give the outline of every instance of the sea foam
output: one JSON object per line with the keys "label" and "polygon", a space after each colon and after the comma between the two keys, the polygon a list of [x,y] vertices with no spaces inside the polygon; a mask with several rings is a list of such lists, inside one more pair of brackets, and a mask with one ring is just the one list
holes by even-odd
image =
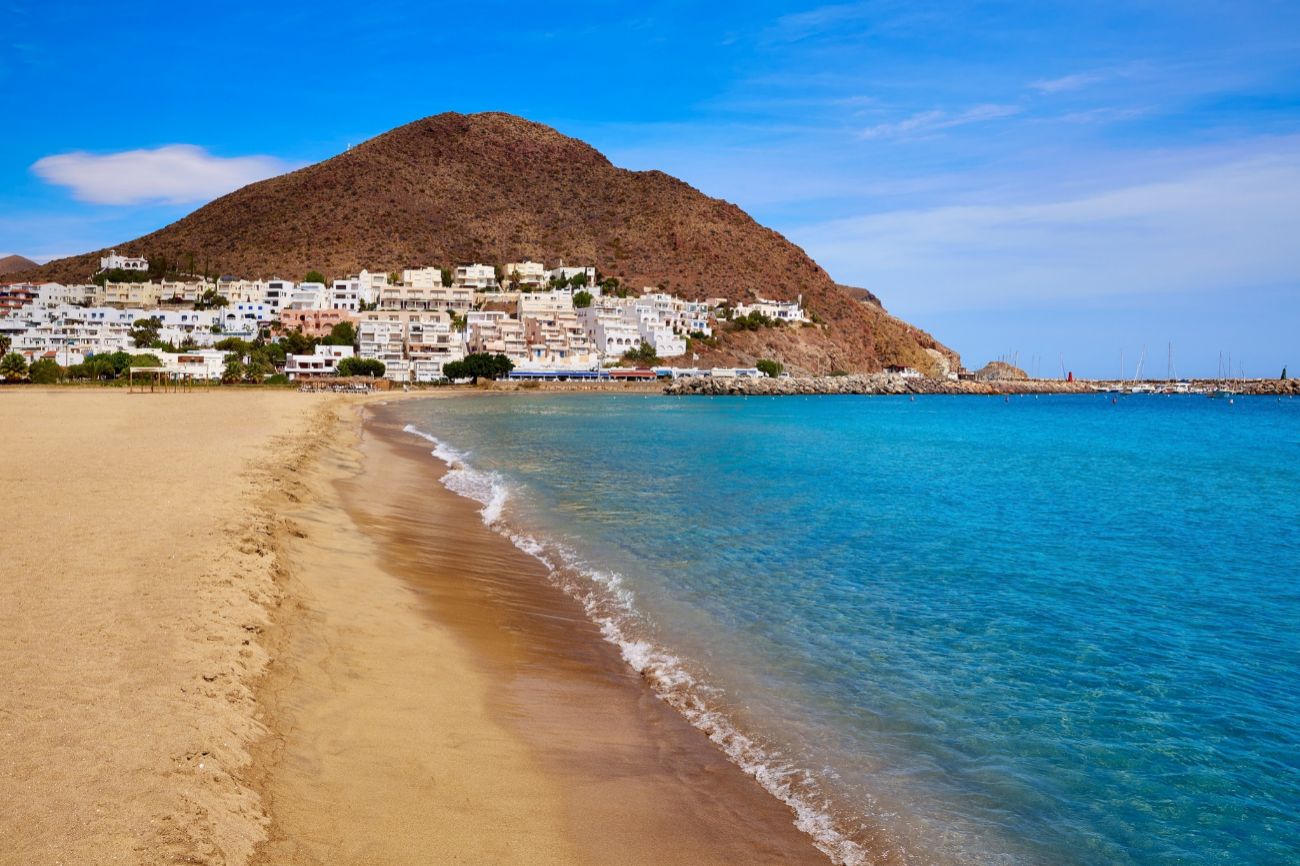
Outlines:
{"label": "sea foam", "polygon": [[634,636],[643,623],[635,604],[635,596],[620,574],[594,567],[568,547],[513,528],[502,516],[510,496],[509,485],[499,473],[479,470],[470,463],[471,453],[458,449],[409,423],[403,430],[433,444],[431,454],[449,468],[441,481],[448,490],[483,505],[479,512],[485,524],[544,565],[553,584],[579,602],[606,640],[615,646],[626,663],[649,683],[656,695],[680,712],[692,725],[706,734],[736,765],[794,812],[795,823],[832,862],[846,866],[861,866],[868,862],[866,851],[836,825],[828,797],[822,794],[812,774],[794,765],[740,729],[728,713],[718,707],[717,690],[692,672],[689,662],[652,641]]}

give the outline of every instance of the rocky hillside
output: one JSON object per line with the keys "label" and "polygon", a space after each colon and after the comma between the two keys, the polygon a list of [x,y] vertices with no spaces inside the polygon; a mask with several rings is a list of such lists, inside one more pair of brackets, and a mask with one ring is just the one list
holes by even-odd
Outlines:
{"label": "rocky hillside", "polygon": [[[394,270],[411,266],[523,260],[592,264],[636,289],[651,284],[688,297],[722,297],[741,302],[757,293],[780,299],[802,298],[822,325],[798,330],[772,329],[725,335],[716,348],[701,349],[701,363],[741,363],[774,356],[798,372],[871,371],[891,362],[935,369],[935,357],[954,357],[931,337],[844,291],[803,251],[732,204],[706,196],[680,180],[657,171],[636,172],[617,168],[591,146],[539,124],[501,113],[466,115],[447,113],[402,126],[319,164],[242,188],[147,236],[115,245],[120,253],[189,262],[211,273],[298,278],[313,268],[332,278],[361,270]],[[29,276],[64,281],[87,281],[103,250],[42,265]]]}
{"label": "rocky hillside", "polygon": [[38,267],[37,263],[25,257],[16,254],[0,257],[0,276],[7,275],[30,270]]}

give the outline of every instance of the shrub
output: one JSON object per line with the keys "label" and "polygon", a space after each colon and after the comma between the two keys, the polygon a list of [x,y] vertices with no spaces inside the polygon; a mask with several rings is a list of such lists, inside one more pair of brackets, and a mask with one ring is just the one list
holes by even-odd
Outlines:
{"label": "shrub", "polygon": [[659,359],[653,345],[643,340],[641,344],[638,348],[629,350],[623,355],[623,359],[636,364],[649,365],[657,363]]}
{"label": "shrub", "polygon": [[65,375],[65,369],[51,359],[41,359],[31,364],[28,370],[28,377],[33,384],[54,384],[62,380]]}
{"label": "shrub", "polygon": [[12,382],[20,381],[26,377],[28,369],[27,363],[24,357],[17,353],[9,353],[0,359],[0,375],[5,381]]}
{"label": "shrub", "polygon": [[777,361],[770,359],[759,359],[754,366],[768,378],[777,378],[784,370],[784,365]]}
{"label": "shrub", "polygon": [[761,328],[773,327],[775,323],[769,318],[756,310],[742,316],[737,315],[732,318],[733,327],[739,330],[757,331]]}
{"label": "shrub", "polygon": [[590,307],[593,301],[593,295],[585,290],[574,293],[573,300],[574,307],[580,309]]}

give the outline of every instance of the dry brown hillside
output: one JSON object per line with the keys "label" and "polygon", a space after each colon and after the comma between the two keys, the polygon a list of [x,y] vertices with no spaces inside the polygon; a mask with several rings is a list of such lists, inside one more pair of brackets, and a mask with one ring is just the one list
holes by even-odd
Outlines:
{"label": "dry brown hillside", "polygon": [[38,267],[37,263],[25,257],[16,254],[0,257],[0,275],[7,275],[32,269]]}
{"label": "dry brown hillside", "polygon": [[[932,364],[924,348],[942,348],[927,334],[844,292],[810,257],[779,234],[760,225],[735,205],[708,197],[683,182],[658,171],[636,172],[617,168],[591,146],[542,125],[502,113],[464,115],[447,112],[390,131],[329,160],[240,189],[151,234],[116,246],[120,253],[194,262],[212,272],[245,276],[299,278],[313,268],[332,278],[359,271],[474,262],[500,263],[525,259],[595,265],[603,274],[621,277],[628,286],[660,285],[683,296],[746,299],[757,293],[786,300],[800,296],[825,327],[727,335],[700,360],[722,364],[776,356],[793,369],[814,372],[876,370],[884,363]],[[65,281],[87,281],[103,250],[42,265],[30,276]]]}

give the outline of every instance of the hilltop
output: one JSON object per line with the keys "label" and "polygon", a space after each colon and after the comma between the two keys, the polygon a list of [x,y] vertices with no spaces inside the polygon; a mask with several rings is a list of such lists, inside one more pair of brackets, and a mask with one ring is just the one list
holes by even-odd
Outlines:
{"label": "hilltop", "polygon": [[[242,188],[147,236],[116,244],[119,253],[193,263],[204,272],[297,279],[313,268],[332,278],[360,271],[473,262],[498,263],[528,259],[593,265],[635,290],[650,284],[688,298],[721,297],[740,302],[757,294],[790,301],[798,296],[823,326],[724,334],[717,347],[701,349],[701,363],[750,363],[758,357],[778,357],[792,369],[814,372],[879,370],[883,364],[906,364],[930,370],[956,356],[925,333],[844,291],[800,248],[752,219],[736,205],[709,197],[665,172],[622,170],[589,145],[537,123],[499,112],[469,115],[445,113],[404,125],[320,163]],[[66,282],[85,282],[97,268],[101,250],[48,263],[22,276]]]}
{"label": "hilltop", "polygon": [[16,254],[0,257],[0,275],[7,275],[30,270],[39,267],[38,263],[20,255]]}

